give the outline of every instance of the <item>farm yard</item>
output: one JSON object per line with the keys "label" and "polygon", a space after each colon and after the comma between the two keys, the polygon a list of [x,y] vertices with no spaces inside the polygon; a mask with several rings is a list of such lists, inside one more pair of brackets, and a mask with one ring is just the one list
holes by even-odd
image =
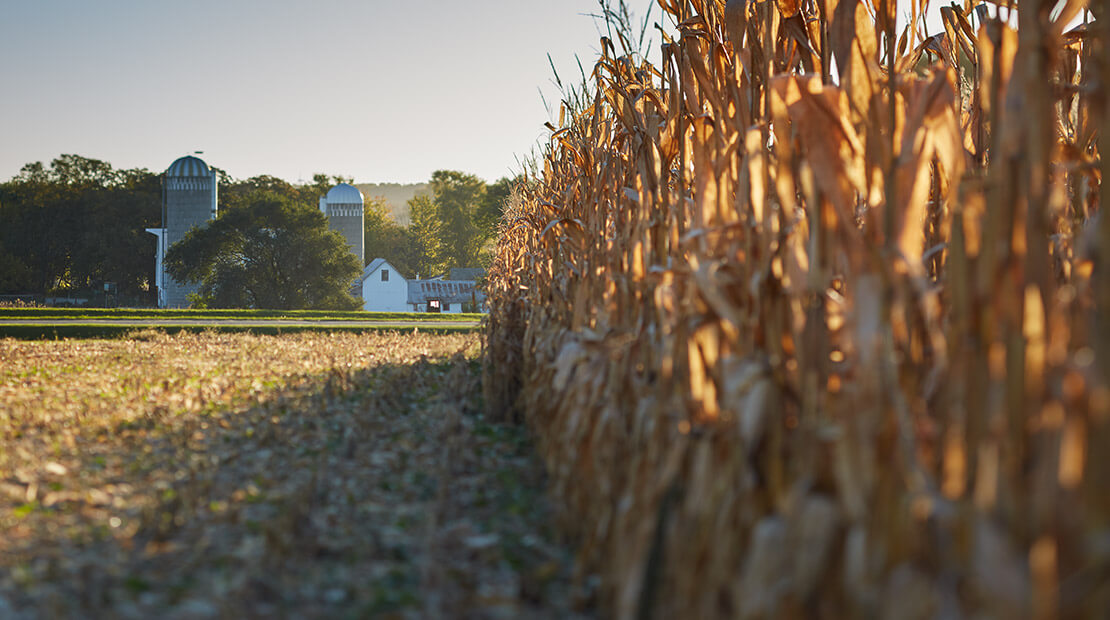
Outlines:
{"label": "farm yard", "polygon": [[493,423],[482,415],[476,335],[306,333],[278,336],[208,333],[171,335],[150,329],[119,339],[28,342],[0,338],[0,618],[173,617],[575,617],[567,550],[552,541],[541,470],[521,429]]}

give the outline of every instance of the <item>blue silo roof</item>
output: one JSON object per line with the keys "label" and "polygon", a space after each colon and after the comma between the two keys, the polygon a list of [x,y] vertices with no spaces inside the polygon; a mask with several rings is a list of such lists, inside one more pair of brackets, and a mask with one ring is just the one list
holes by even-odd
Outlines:
{"label": "blue silo roof", "polygon": [[363,196],[357,188],[347,183],[340,183],[329,190],[326,196],[325,200],[328,204],[333,205],[363,204]]}
{"label": "blue silo roof", "polygon": [[204,161],[194,156],[186,156],[178,159],[172,163],[166,172],[166,176],[177,177],[205,177],[210,176],[210,169]]}

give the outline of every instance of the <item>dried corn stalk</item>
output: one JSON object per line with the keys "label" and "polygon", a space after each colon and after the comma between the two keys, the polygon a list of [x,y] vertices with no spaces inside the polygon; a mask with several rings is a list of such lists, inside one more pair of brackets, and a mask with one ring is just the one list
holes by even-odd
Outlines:
{"label": "dried corn stalk", "polygon": [[658,67],[605,40],[590,82],[573,98],[542,159],[542,172],[515,197],[491,272],[486,395],[501,411],[519,411],[534,429],[586,566],[602,574],[603,600],[616,617],[1100,617],[1110,606],[1110,416],[1110,222],[1102,211],[1100,139],[1109,120],[1110,34],[1083,1],[966,2],[941,8],[944,31],[925,36],[926,0],[914,0],[910,27],[896,33],[893,0],[806,2],[660,0],[678,35],[664,42]]}

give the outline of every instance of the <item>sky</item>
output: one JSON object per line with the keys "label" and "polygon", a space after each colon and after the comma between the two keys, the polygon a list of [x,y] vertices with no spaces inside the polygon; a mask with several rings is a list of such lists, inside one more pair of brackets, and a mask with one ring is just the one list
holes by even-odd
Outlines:
{"label": "sky", "polygon": [[[202,158],[239,180],[266,173],[293,182],[309,180],[315,172],[350,177],[357,182],[425,183],[436,169],[462,170],[490,181],[516,174],[548,132],[543,122],[557,118],[559,94],[548,58],[565,80],[578,81],[578,56],[589,73],[599,51],[598,0],[188,0],[0,0],[0,182],[12,178],[26,164],[70,153],[106,161],[118,168],[145,168],[160,173],[178,157],[202,150]],[[626,0],[636,19],[662,17],[654,0]],[[908,12],[908,0],[899,0],[899,13]]]}
{"label": "sky", "polygon": [[[577,53],[588,71],[598,52],[597,0],[317,0],[313,2],[286,0],[0,0],[0,182],[16,175],[24,164],[71,153],[107,161],[117,168],[166,169],[175,158],[203,150],[201,157],[239,180],[266,173],[293,182],[310,179],[315,172],[352,177],[358,182],[424,182],[438,169],[462,170],[491,181],[514,174],[547,132],[542,123],[551,119],[539,92],[556,106],[559,96],[548,60],[549,53],[561,77],[578,76]],[[642,17],[654,0],[629,0],[629,6]]]}

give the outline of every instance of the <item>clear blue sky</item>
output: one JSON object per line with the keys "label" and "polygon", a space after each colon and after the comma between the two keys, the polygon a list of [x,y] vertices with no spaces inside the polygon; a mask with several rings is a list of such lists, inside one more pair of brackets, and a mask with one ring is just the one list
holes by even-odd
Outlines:
{"label": "clear blue sky", "polygon": [[[546,131],[542,124],[549,119],[537,89],[542,88],[550,103],[558,100],[547,58],[550,52],[561,74],[577,75],[576,52],[589,70],[599,45],[595,22],[583,14],[597,11],[597,0],[320,0],[313,2],[282,0],[0,0],[0,181],[16,175],[23,164],[71,153],[105,160],[118,168],[144,167],[160,172],[180,155],[203,149],[203,158],[239,179],[267,173],[295,182],[318,172],[351,176],[360,182],[421,182],[437,169],[459,169],[492,180],[517,171],[516,157],[524,158]],[[642,15],[651,0],[633,0],[628,3]]]}
{"label": "clear blue sky", "polygon": [[[202,149],[204,159],[239,179],[267,173],[295,182],[318,172],[354,177],[357,182],[423,182],[437,169],[466,170],[490,181],[519,171],[519,164],[548,133],[542,124],[550,118],[538,91],[557,107],[558,98],[547,56],[549,52],[563,78],[578,76],[577,53],[589,72],[599,50],[595,0],[191,0],[0,0],[0,181],[13,177],[24,164],[71,153],[104,160],[119,168],[165,169],[177,157]],[[635,15],[641,19],[656,0],[626,0]],[[900,13],[908,11],[907,0],[899,0]]]}

